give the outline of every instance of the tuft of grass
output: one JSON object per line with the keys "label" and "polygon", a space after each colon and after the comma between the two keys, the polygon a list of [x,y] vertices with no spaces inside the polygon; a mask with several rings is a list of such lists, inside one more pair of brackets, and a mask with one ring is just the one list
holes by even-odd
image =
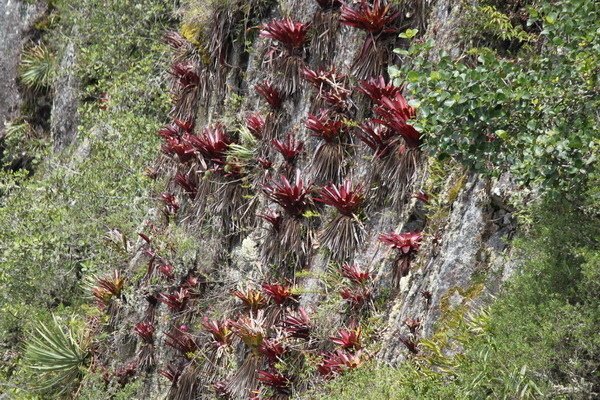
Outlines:
{"label": "tuft of grass", "polygon": [[43,43],[39,43],[24,50],[22,55],[19,74],[21,82],[29,88],[37,91],[47,89],[51,87],[55,77],[56,71],[56,61],[55,54],[50,51]]}

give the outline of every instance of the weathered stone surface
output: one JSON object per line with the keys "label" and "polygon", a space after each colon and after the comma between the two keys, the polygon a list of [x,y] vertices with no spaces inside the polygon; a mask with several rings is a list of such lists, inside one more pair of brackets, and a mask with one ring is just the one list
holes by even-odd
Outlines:
{"label": "weathered stone surface", "polygon": [[54,87],[54,92],[50,123],[50,131],[54,146],[55,152],[63,149],[73,142],[76,137],[79,119],[77,110],[79,85],[78,79],[75,73],[76,55],[76,50],[74,45],[71,41],[65,48]]}
{"label": "weathered stone surface", "polygon": [[4,135],[5,124],[18,116],[21,103],[21,98],[17,81],[18,77],[18,69],[22,47],[29,37],[29,33],[35,21],[45,13],[47,7],[45,3],[39,2],[32,4],[24,3],[18,0],[0,0],[0,140]]}

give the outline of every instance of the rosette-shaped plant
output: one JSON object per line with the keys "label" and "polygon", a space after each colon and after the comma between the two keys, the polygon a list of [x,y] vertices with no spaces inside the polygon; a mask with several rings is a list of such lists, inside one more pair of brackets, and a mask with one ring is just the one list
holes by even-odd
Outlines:
{"label": "rosette-shaped plant", "polygon": [[321,234],[321,241],[331,252],[333,258],[340,261],[344,261],[351,257],[356,248],[362,243],[365,231],[362,223],[360,219],[360,214],[365,198],[365,193],[362,185],[353,185],[350,180],[345,180],[342,184],[338,185],[331,184],[323,188],[320,193],[314,200],[336,208],[338,215],[330,222],[325,227]]}
{"label": "rosette-shaped plant", "polygon": [[272,83],[268,81],[264,81],[255,85],[255,89],[258,94],[262,96],[265,101],[270,105],[273,110],[277,110],[280,109],[283,102],[284,97],[276,87]]}
{"label": "rosette-shaped plant", "polygon": [[202,155],[207,163],[211,162],[219,166],[226,164],[226,154],[229,146],[232,142],[228,136],[224,125],[218,123],[205,128],[199,136],[190,136],[190,141],[201,155]]}
{"label": "rosette-shaped plant", "polygon": [[189,359],[191,358],[193,353],[197,351],[199,347],[194,336],[190,333],[188,325],[181,325],[173,329],[169,332],[165,333],[167,339],[165,342],[166,345],[178,351],[185,357]]}
{"label": "rosette-shaped plant", "polygon": [[146,343],[153,343],[154,337],[153,335],[155,330],[154,325],[150,322],[138,322],[134,328],[134,332]]}
{"label": "rosette-shaped plant", "polygon": [[176,312],[180,312],[184,310],[188,302],[190,297],[190,292],[186,289],[182,288],[171,294],[159,293],[156,300],[166,305],[171,311]]}
{"label": "rosette-shaped plant", "polygon": [[254,315],[258,310],[263,308],[267,305],[267,301],[262,292],[256,289],[248,288],[244,290],[235,290],[232,292],[234,296],[241,300],[245,307]]}
{"label": "rosette-shaped plant", "polygon": [[119,270],[114,270],[112,275],[100,278],[97,278],[96,286],[92,288],[91,292],[100,308],[105,309],[110,305],[113,298],[119,298],[121,295],[125,281]]}
{"label": "rosette-shaped plant", "polygon": [[342,113],[347,111],[350,107],[350,96],[351,92],[347,87],[347,76],[339,72],[333,66],[329,68],[320,68],[312,70],[308,68],[301,69],[301,75],[311,86],[317,90],[317,99],[327,104],[337,111]]}
{"label": "rosette-shaped plant", "polygon": [[263,292],[277,305],[280,306],[294,301],[296,296],[294,295],[290,286],[278,284],[273,284],[263,283],[262,288]]}
{"label": "rosette-shaped plant", "polygon": [[343,328],[339,330],[335,336],[331,336],[330,339],[333,343],[339,346],[344,350],[353,351],[360,350],[362,347],[361,339],[362,333],[362,329],[360,327],[353,329],[349,329]]}
{"label": "rosette-shaped plant", "polygon": [[399,284],[400,279],[408,274],[410,269],[410,263],[418,251],[422,240],[422,232],[411,232],[399,233],[391,232],[389,233],[380,235],[379,240],[393,249],[397,251],[396,263],[396,267],[393,273],[395,285]]}
{"label": "rosette-shaped plant", "polygon": [[311,331],[313,327],[306,311],[304,308],[300,307],[296,313],[286,316],[282,322],[282,326],[285,334],[289,337],[297,338],[306,340],[310,338]]}
{"label": "rosette-shaped plant", "polygon": [[299,82],[299,70],[303,63],[303,49],[306,42],[310,25],[286,18],[279,20],[273,20],[263,25],[260,33],[260,37],[271,39],[276,42],[269,50],[265,59],[268,64],[272,69],[279,81],[283,91],[288,95],[293,93],[297,90]]}
{"label": "rosette-shaped plant", "polygon": [[258,381],[264,385],[269,387],[281,394],[288,395],[291,393],[291,380],[286,376],[275,370],[267,371],[269,370],[262,370],[258,372]]}
{"label": "rosette-shaped plant", "polygon": [[319,372],[324,378],[329,379],[341,374],[349,370],[354,369],[361,365],[362,361],[360,351],[353,354],[342,350],[337,350],[334,352],[324,353],[321,363],[317,367]]}
{"label": "rosette-shaped plant", "polygon": [[330,110],[321,110],[318,115],[309,114],[307,119],[305,125],[311,132],[311,136],[320,139],[315,150],[312,160],[312,169],[315,177],[321,182],[338,182],[344,174],[344,145],[347,133],[347,129],[340,117]]}
{"label": "rosette-shaped plant", "polygon": [[258,140],[262,139],[264,131],[265,125],[265,119],[258,113],[254,113],[246,116],[245,120],[246,126],[252,135]]}
{"label": "rosette-shaped plant", "polygon": [[341,269],[341,275],[351,281],[352,283],[363,286],[370,282],[371,278],[371,275],[369,271],[362,269],[358,264],[343,263]]}
{"label": "rosette-shaped plant", "polygon": [[301,155],[304,149],[304,143],[296,139],[293,134],[289,133],[284,140],[274,139],[271,142],[274,148],[281,154],[288,166],[294,166],[298,157]]}
{"label": "rosette-shaped plant", "polygon": [[299,172],[297,172],[295,181],[292,185],[285,176],[280,176],[279,179],[274,179],[263,186],[263,191],[269,199],[278,204],[289,216],[296,217],[301,217],[305,211],[309,209],[311,205],[310,190],[311,185],[302,179]]}
{"label": "rosette-shaped plant", "polygon": [[188,172],[187,174],[183,174],[179,172],[177,172],[174,178],[175,183],[182,188],[185,194],[189,196],[190,200],[192,200],[196,197],[198,190],[197,184],[194,178],[192,172]]}
{"label": "rosette-shaped plant", "polygon": [[402,88],[394,85],[391,81],[386,83],[385,78],[381,76],[370,78],[361,82],[358,90],[368,96],[374,104],[379,105],[384,97],[393,98],[402,92]]}
{"label": "rosette-shaped plant", "polygon": [[384,125],[391,129],[403,138],[406,144],[410,148],[416,148],[420,146],[421,142],[421,134],[411,125],[406,122],[415,117],[415,112],[414,108],[410,106],[402,94],[398,92],[394,97],[389,97],[385,96],[381,97],[374,111],[379,116],[375,121]]}
{"label": "rosette-shaped plant", "polygon": [[398,31],[396,24],[400,16],[400,12],[395,9],[385,0],[373,0],[375,1],[360,0],[357,5],[343,4],[341,10],[341,15],[340,20],[342,24],[356,28],[365,31],[367,34],[360,53],[357,56],[354,63],[355,72],[359,78],[374,75],[374,72],[378,72],[383,65],[387,55],[381,42],[382,39]]}
{"label": "rosette-shaped plant", "polygon": [[180,86],[184,89],[189,89],[194,87],[199,84],[200,78],[197,69],[192,62],[179,62],[172,65],[171,69],[171,73],[177,80]]}

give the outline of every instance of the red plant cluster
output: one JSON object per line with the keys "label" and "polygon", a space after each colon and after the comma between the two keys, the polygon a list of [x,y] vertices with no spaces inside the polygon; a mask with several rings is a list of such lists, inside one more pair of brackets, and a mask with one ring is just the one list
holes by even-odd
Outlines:
{"label": "red plant cluster", "polygon": [[168,31],[164,34],[163,38],[164,42],[170,46],[174,49],[178,49],[183,47],[188,43],[187,41],[179,32],[175,31]]}
{"label": "red plant cluster", "polygon": [[270,223],[274,230],[277,231],[280,229],[282,221],[282,216],[277,212],[269,209],[265,213],[257,214],[257,216],[261,218]]}
{"label": "red plant cluster", "polygon": [[146,343],[153,343],[153,336],[155,329],[154,325],[150,322],[138,322],[134,328],[134,332]]}
{"label": "red plant cluster", "polygon": [[394,98],[402,92],[402,88],[395,86],[392,82],[386,83],[383,75],[378,77],[374,77],[367,80],[361,82],[357,89],[366,95],[376,104],[381,104],[382,98]]}
{"label": "red plant cluster", "polygon": [[421,143],[421,134],[411,125],[406,122],[415,117],[415,110],[408,103],[401,93],[397,93],[393,98],[383,96],[374,110],[378,117],[375,121],[382,124],[391,129],[405,140],[408,147],[413,148],[417,148]]}
{"label": "red plant cluster", "polygon": [[415,335],[417,331],[421,328],[421,320],[417,318],[407,318],[402,322],[410,329],[408,330],[412,333],[411,334]]}
{"label": "red plant cluster", "polygon": [[307,39],[307,35],[310,25],[294,21],[289,18],[278,20],[273,20],[263,25],[261,30],[259,36],[263,38],[268,38],[278,42],[287,50],[288,54],[292,55],[294,51],[303,47]]}
{"label": "red plant cluster", "polygon": [[304,143],[301,141],[295,139],[294,135],[288,134],[284,140],[273,139],[271,143],[276,150],[282,155],[284,159],[288,164],[293,165],[297,158],[302,152],[304,148]]}
{"label": "red plant cluster", "polygon": [[190,141],[191,135],[187,134],[182,135],[184,136],[166,137],[165,142],[162,146],[161,149],[164,154],[171,155],[177,155],[181,163],[185,163],[189,161],[194,157],[196,153],[196,149]]}
{"label": "red plant cluster", "polygon": [[265,307],[267,303],[267,301],[263,294],[259,290],[248,288],[244,291],[239,290],[235,290],[231,293],[241,300],[245,306],[253,313]]}
{"label": "red plant cluster", "polygon": [[207,127],[203,130],[202,134],[198,136],[190,136],[189,140],[205,159],[207,161],[211,161],[218,165],[224,165],[226,161],[226,152],[231,141],[226,132],[224,125],[219,123]]}
{"label": "red plant cluster", "polygon": [[292,288],[289,286],[278,284],[271,284],[263,283],[262,288],[265,294],[277,305],[282,305],[294,299],[295,296],[292,291]]}
{"label": "red plant cluster", "polygon": [[211,320],[204,316],[202,323],[204,330],[210,334],[214,343],[217,348],[230,346],[232,337],[232,332],[230,328],[231,324],[231,321],[227,319],[221,320]]}
{"label": "red plant cluster", "polygon": [[361,0],[355,8],[347,4],[342,4],[340,22],[343,24],[366,31],[374,35],[397,32],[397,28],[393,27],[400,15],[400,12],[395,10],[384,0],[374,0],[372,4],[366,0]]}
{"label": "red plant cluster", "polygon": [[317,367],[320,374],[326,378],[332,378],[354,368],[358,367],[361,363],[360,353],[353,354],[342,350],[337,350],[334,352],[324,353],[322,361]]}
{"label": "red plant cluster", "polygon": [[187,325],[182,325],[177,328],[173,329],[172,331],[165,334],[168,338],[165,343],[168,346],[173,348],[181,353],[187,358],[189,358],[190,353],[193,353],[197,351],[199,347],[195,339],[191,334]]}
{"label": "red plant cluster", "polygon": [[305,184],[298,172],[293,186],[283,174],[279,179],[274,179],[263,186],[263,191],[269,199],[280,205],[290,216],[299,217],[310,207],[310,184]]}
{"label": "red plant cluster", "polygon": [[325,142],[332,143],[339,139],[346,131],[344,122],[332,116],[332,113],[328,110],[322,110],[318,115],[309,114],[307,119],[305,125],[312,132],[311,136],[324,140]]}
{"label": "red plant cluster", "polygon": [[97,282],[97,286],[93,287],[91,291],[99,307],[103,309],[109,305],[112,298],[117,297],[118,298],[121,294],[125,281],[118,270],[114,270],[112,276],[108,277],[98,278]]}
{"label": "red plant cluster", "polygon": [[387,156],[398,142],[397,137],[393,131],[385,126],[369,121],[361,124],[358,131],[356,133],[360,140],[373,150],[375,158],[383,158]]}
{"label": "red plant cluster", "polygon": [[275,370],[270,371],[262,370],[258,372],[258,381],[264,385],[272,388],[276,391],[283,394],[289,394],[290,392],[291,380],[286,376]]}
{"label": "red plant cluster", "polygon": [[346,278],[355,284],[360,285],[364,285],[368,283],[371,278],[371,274],[367,271],[362,269],[358,264],[354,264],[344,263],[341,268],[341,272],[342,276]]}
{"label": "red plant cluster", "polygon": [[316,70],[312,70],[308,68],[302,68],[301,73],[302,77],[318,90],[319,96],[328,104],[337,110],[342,111],[346,111],[349,107],[349,100],[351,92],[346,86],[347,76],[337,71],[334,66],[328,69],[320,68]]}
{"label": "red plant cluster", "polygon": [[180,368],[176,367],[171,364],[168,364],[165,370],[161,370],[160,369],[159,374],[168,379],[174,385],[176,384],[182,372]]}
{"label": "red plant cluster", "polygon": [[281,340],[272,338],[264,340],[259,349],[260,353],[266,357],[268,361],[272,364],[280,361],[282,356],[286,353],[286,349],[283,344]]}
{"label": "red plant cluster", "polygon": [[262,138],[265,126],[265,121],[263,117],[258,113],[254,113],[246,116],[245,120],[246,126],[250,132],[255,138],[260,140]]}
{"label": "red plant cluster", "polygon": [[179,84],[182,88],[187,89],[198,85],[200,80],[198,73],[196,68],[192,62],[179,62],[172,65],[170,73],[176,78]]}
{"label": "red plant cluster", "polygon": [[313,198],[314,200],[336,208],[340,214],[351,217],[357,213],[362,205],[365,198],[364,189],[362,185],[356,185],[353,189],[351,180],[345,180],[342,184],[338,185],[331,184],[321,189],[320,197]]}
{"label": "red plant cluster", "polygon": [[158,267],[158,271],[166,278],[170,279],[174,277],[174,268],[172,265],[168,264],[163,264]]}
{"label": "red plant cluster", "polygon": [[268,81],[264,81],[264,82],[256,84],[255,87],[256,92],[264,98],[266,102],[270,105],[272,109],[276,110],[280,109],[283,102],[283,96],[280,92],[272,83]]}
{"label": "red plant cluster", "polygon": [[183,311],[189,299],[190,295],[188,290],[184,288],[180,288],[180,289],[171,294],[160,293],[157,297],[157,300],[166,305],[170,309],[175,312],[179,312]]}
{"label": "red plant cluster", "polygon": [[283,319],[282,324],[284,331],[288,337],[303,339],[309,339],[312,328],[311,322],[305,309],[300,307],[297,313],[288,315]]}
{"label": "red plant cluster", "polygon": [[339,293],[343,300],[347,302],[353,310],[357,310],[363,307],[368,304],[371,299],[372,293],[370,288],[364,287],[345,287],[341,289]]}
{"label": "red plant cluster", "polygon": [[381,234],[378,239],[385,244],[397,250],[404,255],[408,255],[416,253],[419,249],[422,238],[422,232],[413,232],[399,233],[391,232],[386,234]]}
{"label": "red plant cluster", "polygon": [[196,197],[198,189],[196,184],[192,177],[191,178],[191,173],[184,174],[177,172],[174,178],[175,183],[180,186],[189,197],[192,200]]}
{"label": "red plant cluster", "polygon": [[362,347],[361,341],[362,329],[359,327],[355,329],[348,329],[344,328],[339,330],[336,336],[330,337],[331,341],[335,344],[339,345],[342,349],[351,351],[355,351],[361,349]]}

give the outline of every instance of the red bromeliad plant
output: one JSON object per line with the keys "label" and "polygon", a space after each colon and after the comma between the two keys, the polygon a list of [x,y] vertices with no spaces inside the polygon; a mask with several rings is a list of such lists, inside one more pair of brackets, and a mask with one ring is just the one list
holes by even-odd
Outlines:
{"label": "red bromeliad plant", "polygon": [[246,126],[252,135],[258,140],[262,139],[264,131],[265,125],[265,121],[263,117],[258,113],[254,113],[246,116],[245,120]]}
{"label": "red bromeliad plant", "polygon": [[259,290],[248,288],[243,291],[239,290],[235,290],[231,293],[241,300],[245,307],[254,315],[258,310],[263,308],[267,305],[267,301],[263,294]]}
{"label": "red bromeliad plant", "polygon": [[273,20],[263,25],[261,30],[259,36],[263,38],[268,38],[278,42],[287,52],[288,57],[294,55],[297,50],[302,48],[306,42],[307,38],[307,35],[310,25],[294,21],[289,18],[278,20]]}
{"label": "red bromeliad plant", "polygon": [[176,385],[181,374],[181,368],[175,366],[171,364],[168,364],[165,370],[159,370],[159,374],[168,379],[172,384],[172,385]]}
{"label": "red bromeliad plant", "polygon": [[339,142],[341,136],[347,132],[345,124],[338,118],[336,118],[330,110],[323,110],[317,115],[309,114],[307,119],[305,125],[311,132],[311,136],[316,137],[328,143]]}
{"label": "red bromeliad plant", "polygon": [[270,338],[264,340],[259,349],[260,353],[264,356],[270,364],[274,364],[281,361],[281,357],[285,354],[287,350],[283,343],[283,340],[278,338]]}
{"label": "red bromeliad plant", "polygon": [[187,289],[182,288],[171,294],[160,293],[157,297],[158,301],[166,305],[174,312],[180,312],[184,310],[188,302],[190,295]]}
{"label": "red bromeliad plant", "polygon": [[305,183],[301,177],[299,172],[297,172],[294,184],[291,184],[285,176],[280,176],[279,179],[274,179],[262,187],[263,191],[269,199],[281,206],[289,216],[296,217],[300,217],[311,207],[310,194],[310,183]]}
{"label": "red bromeliad plant", "polygon": [[353,186],[351,180],[345,180],[342,184],[338,185],[330,184],[322,189],[319,197],[315,198],[314,200],[336,208],[339,214],[330,222],[326,226],[321,234],[321,240],[324,245],[328,247],[331,252],[334,259],[342,261],[352,257],[353,252],[362,243],[365,232],[364,227],[359,218],[359,214],[363,205],[365,197],[364,189],[362,185]]}
{"label": "red bromeliad plant", "polygon": [[299,68],[304,65],[303,56],[303,47],[307,40],[307,35],[310,25],[294,21],[288,18],[280,20],[273,20],[263,26],[260,32],[260,37],[272,39],[278,43],[271,46],[265,58],[266,62],[271,68],[275,74],[284,93],[288,95],[294,93],[297,89],[299,85]]}
{"label": "red bromeliad plant", "polygon": [[273,139],[271,142],[273,146],[283,157],[286,163],[290,166],[295,165],[296,160],[301,154],[304,149],[304,144],[302,141],[296,140],[293,134],[288,134],[284,140]]}
{"label": "red bromeliad plant", "polygon": [[397,250],[396,267],[394,273],[394,277],[393,281],[397,285],[402,277],[408,275],[410,268],[410,262],[415,256],[420,246],[422,238],[422,232],[413,232],[399,233],[391,232],[389,233],[380,235],[379,240],[393,249]]}
{"label": "red bromeliad plant", "polygon": [[171,280],[174,276],[174,268],[172,265],[168,264],[163,264],[158,267],[158,271],[166,278]]}
{"label": "red bromeliad plant", "polygon": [[187,120],[177,119],[178,118],[174,119],[174,123],[179,129],[185,133],[190,134],[192,134],[194,129],[194,122],[191,120]]}
{"label": "red bromeliad plant", "polygon": [[362,347],[361,341],[362,329],[359,327],[355,329],[348,329],[344,328],[339,330],[338,331],[336,336],[331,336],[330,339],[333,343],[339,345],[343,350],[353,351],[360,350]]}
{"label": "red bromeliad plant", "polygon": [[375,121],[384,125],[393,130],[405,140],[406,144],[409,148],[416,148],[420,146],[421,142],[421,134],[411,125],[406,122],[415,118],[415,110],[408,103],[401,93],[396,93],[395,97],[380,97],[379,104],[374,110],[378,117]]}
{"label": "red bromeliad plant", "polygon": [[279,91],[272,83],[268,81],[264,81],[264,82],[256,84],[255,87],[256,92],[264,98],[266,102],[270,105],[273,110],[279,110],[283,103],[283,95]]}
{"label": "red bromeliad plant", "polygon": [[417,318],[406,318],[403,322],[408,328],[412,335],[416,335],[417,331],[421,328],[421,320]]}
{"label": "red bromeliad plant", "polygon": [[232,340],[231,321],[227,319],[221,320],[211,320],[204,316],[202,323],[204,330],[210,334],[212,339],[212,343],[218,348],[224,348],[230,346]]}
{"label": "red bromeliad plant", "polygon": [[110,305],[113,298],[120,298],[125,281],[118,270],[114,270],[113,274],[109,277],[97,278],[97,285],[91,289],[92,294],[94,297],[99,308],[104,309]]}
{"label": "red bromeliad plant", "polygon": [[[329,105],[338,112],[345,113],[350,107],[350,97],[351,91],[346,87],[348,79],[346,75],[339,73],[334,66],[327,69],[321,68],[314,70],[307,68],[301,70],[302,77],[319,92],[316,98]],[[316,102],[317,106],[320,103]]]}
{"label": "red bromeliad plant", "polygon": [[321,182],[338,182],[344,174],[344,140],[347,133],[347,129],[343,121],[335,117],[331,111],[322,109],[319,115],[309,115],[305,125],[312,132],[311,136],[321,139],[315,150],[312,161],[312,167],[314,175]]}
{"label": "red bromeliad plant", "polygon": [[200,80],[197,69],[192,62],[179,62],[172,65],[170,73],[176,78],[179,84],[184,90],[192,88],[198,85]]}
{"label": "red bromeliad plant", "polygon": [[185,163],[193,159],[196,153],[196,149],[189,140],[191,136],[189,135],[183,135],[181,138],[177,137],[167,137],[161,149],[164,154],[171,155],[177,155],[181,163]]}
{"label": "red bromeliad plant", "polygon": [[279,231],[281,227],[282,219],[282,217],[278,212],[268,209],[265,213],[257,214],[257,216],[263,219],[269,223],[273,229],[275,231]]}
{"label": "red bromeliad plant", "polygon": [[271,284],[263,283],[262,288],[264,292],[276,305],[280,306],[290,302],[294,301],[296,296],[294,295],[290,286],[278,284]]}
{"label": "red bromeliad plant", "polygon": [[165,342],[166,345],[174,349],[179,351],[184,356],[189,359],[191,358],[191,354],[197,351],[199,347],[195,339],[189,331],[189,327],[186,325],[180,325],[179,327],[175,328],[170,332],[165,333],[168,339]]}
{"label": "red bromeliad plant", "polygon": [[174,178],[175,183],[182,188],[192,201],[196,197],[198,190],[197,184],[193,178],[191,172],[184,174],[177,172]]}
{"label": "red bromeliad plant", "polygon": [[364,308],[368,306],[371,300],[372,292],[370,288],[366,287],[359,287],[345,287],[341,289],[339,293],[343,300],[345,300],[353,311],[359,311]]}
{"label": "red bromeliad plant", "polygon": [[324,378],[329,379],[341,374],[349,370],[357,368],[362,363],[360,351],[353,354],[342,350],[337,350],[334,352],[324,353],[322,361],[317,367],[319,372]]}
{"label": "red bromeliad plant", "polygon": [[400,335],[398,339],[399,339],[412,354],[419,354],[418,341],[414,336],[414,335],[407,336],[403,335]]}
{"label": "red bromeliad plant", "polygon": [[312,325],[305,309],[300,307],[297,313],[291,314],[285,317],[282,322],[282,326],[285,334],[290,337],[308,340],[312,329]]}
{"label": "red bromeliad plant", "polygon": [[220,166],[224,165],[226,162],[226,154],[228,147],[232,142],[228,136],[224,125],[219,123],[206,127],[199,136],[191,136],[190,141],[198,151],[204,158],[206,162],[212,162]]}
{"label": "red bromeliad plant", "polygon": [[385,157],[393,151],[394,147],[398,142],[398,138],[394,131],[382,125],[369,121],[361,124],[356,134],[361,141],[374,151],[374,157],[380,159]]}
{"label": "red bromeliad plant", "polygon": [[291,393],[291,380],[286,376],[275,370],[268,371],[266,370],[258,371],[258,381],[264,385],[273,388],[276,392],[287,395]]}
{"label": "red bromeliad plant", "polygon": [[371,281],[371,275],[369,271],[361,269],[359,265],[355,264],[343,263],[341,268],[341,272],[342,276],[346,278],[355,284],[363,286]]}
{"label": "red bromeliad plant", "polygon": [[262,345],[263,341],[266,336],[264,328],[264,322],[261,316],[255,318],[247,316],[241,316],[238,320],[230,322],[233,333],[240,338],[253,352],[258,353],[258,349]]}
{"label": "red bromeliad plant", "polygon": [[378,42],[385,37],[397,32],[399,29],[395,26],[400,16],[400,12],[396,10],[385,0],[374,0],[372,3],[366,0],[361,0],[355,7],[348,4],[344,4],[341,9],[340,23],[368,32],[361,51],[357,56],[354,63],[355,71],[359,78],[373,75],[380,70],[384,63],[387,56],[385,46]]}
{"label": "red bromeliad plant", "polygon": [[134,328],[134,332],[146,343],[153,343],[154,337],[154,332],[155,330],[154,325],[150,322],[138,322]]}
{"label": "red bromeliad plant", "polygon": [[402,93],[402,87],[398,87],[394,85],[390,80],[387,84],[384,77],[380,75],[379,77],[374,77],[367,80],[361,82],[359,88],[357,89],[369,97],[374,104],[380,105],[383,97],[392,98]]}

